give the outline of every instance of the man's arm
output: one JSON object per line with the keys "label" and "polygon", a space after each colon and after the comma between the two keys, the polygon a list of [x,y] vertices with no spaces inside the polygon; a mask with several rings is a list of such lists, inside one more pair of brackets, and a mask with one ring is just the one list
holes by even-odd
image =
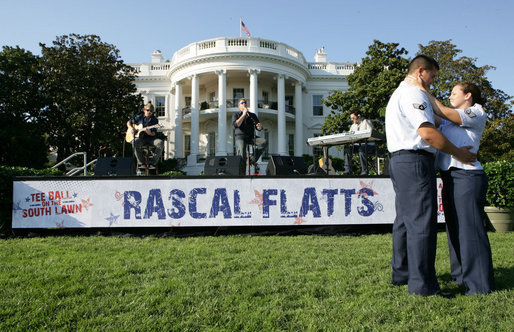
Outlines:
{"label": "man's arm", "polygon": [[454,156],[460,161],[466,164],[470,164],[476,160],[476,154],[469,151],[473,146],[465,146],[458,148],[452,143],[440,132],[436,129],[434,125],[428,122],[426,122],[421,124],[417,131],[418,133],[428,144],[441,151]]}
{"label": "man's arm", "polygon": [[244,108],[243,112],[242,110],[242,114],[235,122],[236,126],[239,128],[242,124],[246,117],[248,112],[248,109],[246,108]]}
{"label": "man's arm", "polygon": [[151,120],[151,124],[144,128],[145,132],[148,136],[155,136],[157,132],[157,128],[147,128],[153,125],[157,125],[159,122],[157,118],[155,117]]}

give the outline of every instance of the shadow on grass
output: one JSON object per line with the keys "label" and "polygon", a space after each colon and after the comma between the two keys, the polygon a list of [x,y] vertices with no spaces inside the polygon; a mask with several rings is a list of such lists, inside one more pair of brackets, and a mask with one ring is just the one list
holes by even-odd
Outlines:
{"label": "shadow on grass", "polygon": [[[494,268],[495,288],[496,291],[509,291],[514,289],[514,267],[505,268]],[[443,291],[448,291],[455,294],[461,293],[461,294],[465,293],[466,289],[464,286],[459,285],[452,280],[451,274],[446,273],[444,274],[438,275],[438,278],[441,282],[441,284],[446,286],[445,288],[443,285]]]}

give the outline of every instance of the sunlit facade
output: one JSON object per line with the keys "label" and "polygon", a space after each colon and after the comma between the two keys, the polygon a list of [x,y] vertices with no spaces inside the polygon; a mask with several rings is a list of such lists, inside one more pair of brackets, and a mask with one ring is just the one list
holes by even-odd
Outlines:
{"label": "sunlit facade", "polygon": [[321,99],[335,90],[348,90],[347,76],[353,72],[356,63],[328,62],[323,47],[315,53],[314,62],[307,62],[301,52],[283,43],[256,38],[234,38],[223,37],[193,43],[175,52],[171,61],[165,61],[160,51],[152,53],[150,63],[131,64],[138,72],[135,83],[146,102],[151,101],[155,106],[160,123],[164,125],[163,132],[167,138],[165,145],[165,158],[186,158],[187,164],[185,171],[191,175],[199,174],[203,169],[207,156],[225,156],[234,154],[234,136],[231,121],[233,113],[238,111],[237,100],[242,97],[248,98],[250,110],[257,114],[265,129],[258,134],[269,141],[268,149],[261,159],[261,163],[264,167],[270,155],[294,155],[313,154],[312,148],[306,144],[307,138],[321,135],[321,127],[330,110],[321,104]]}

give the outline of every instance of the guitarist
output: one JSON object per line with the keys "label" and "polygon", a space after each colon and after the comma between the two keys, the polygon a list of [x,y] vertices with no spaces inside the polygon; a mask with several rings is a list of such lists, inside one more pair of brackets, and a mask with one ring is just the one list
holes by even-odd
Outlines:
{"label": "guitarist", "polygon": [[[150,162],[151,166],[156,166],[160,159],[163,149],[163,141],[155,136],[157,132],[157,127],[149,128],[144,128],[157,125],[159,121],[154,115],[154,106],[149,102],[144,107],[144,114],[139,114],[130,119],[127,123],[128,130],[132,132],[134,138],[133,145],[139,167],[144,165],[145,158],[142,152],[142,146],[145,145],[155,146],[155,151],[153,159]],[[137,125],[142,125],[142,128],[139,132],[133,127]]]}

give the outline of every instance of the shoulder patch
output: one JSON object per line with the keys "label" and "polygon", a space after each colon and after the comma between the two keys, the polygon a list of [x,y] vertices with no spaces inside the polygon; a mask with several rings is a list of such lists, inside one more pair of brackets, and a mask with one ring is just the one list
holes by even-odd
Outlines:
{"label": "shoulder patch", "polygon": [[472,118],[476,117],[476,115],[472,110],[471,108],[466,108],[468,109],[464,110],[464,112],[468,117]]}
{"label": "shoulder patch", "polygon": [[426,102],[424,102],[421,104],[413,103],[413,107],[420,110],[424,110],[428,107],[427,106]]}

